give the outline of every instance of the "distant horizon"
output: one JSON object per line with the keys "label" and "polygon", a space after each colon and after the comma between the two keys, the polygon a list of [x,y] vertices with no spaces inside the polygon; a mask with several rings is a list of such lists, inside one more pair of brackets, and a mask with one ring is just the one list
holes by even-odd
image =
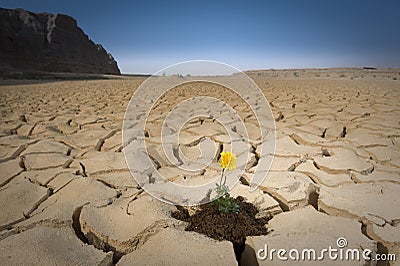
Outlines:
{"label": "distant horizon", "polygon": [[122,74],[150,74],[177,63],[199,59],[216,61],[226,63],[243,71],[272,69],[345,68],[373,67],[380,68],[400,68],[400,35],[396,34],[400,19],[396,11],[400,9],[400,1],[383,1],[361,0],[347,1],[343,0],[326,2],[317,0],[291,1],[251,1],[246,3],[234,0],[213,2],[171,1],[122,2],[114,3],[106,2],[101,4],[90,0],[72,4],[68,1],[36,0],[3,0],[1,7],[12,9],[19,8],[38,13],[56,13],[68,15],[77,20],[78,25],[95,43],[99,43],[115,58]]}
{"label": "distant horizon", "polygon": [[[385,67],[363,66],[356,66],[342,67],[338,66],[336,67],[320,67],[298,68],[279,68],[247,69],[241,70],[242,72],[263,71],[286,71],[307,70],[329,70],[350,69],[348,70],[356,69],[369,71],[380,70],[387,70],[400,71],[400,67]],[[121,75],[138,75],[148,76],[152,75],[161,71],[162,70],[159,70],[153,73],[134,73],[122,72],[121,70]],[[177,74],[181,74],[185,77],[186,73],[172,73],[167,75],[168,76],[172,76]],[[209,75],[204,75],[207,76]]]}
{"label": "distant horizon", "polygon": [[[291,70],[321,70],[326,69],[330,70],[335,69],[355,69],[374,68],[368,70],[400,70],[400,65],[395,67],[389,66],[361,65],[350,65],[346,66],[322,66],[300,67],[281,67],[283,68],[277,67],[267,67],[263,68],[263,67],[251,69],[238,69],[243,72],[256,71],[270,71],[274,70],[278,71]],[[187,60],[180,62],[176,62],[172,63],[152,72],[125,72],[121,69],[121,75],[151,75],[158,72],[162,71],[162,69],[166,68],[172,65],[178,64],[183,62],[203,60],[203,59],[194,59],[192,60]],[[214,60],[210,60],[204,59],[206,61],[216,61]],[[216,62],[225,63],[218,61]],[[118,60],[117,62],[119,67]],[[364,69],[367,70],[369,69]]]}

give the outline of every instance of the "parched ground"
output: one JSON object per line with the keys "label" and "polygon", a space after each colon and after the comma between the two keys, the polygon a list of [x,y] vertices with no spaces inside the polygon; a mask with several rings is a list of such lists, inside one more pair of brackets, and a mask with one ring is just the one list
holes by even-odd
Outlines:
{"label": "parched ground", "polygon": [[[154,199],[140,188],[128,170],[122,150],[122,122],[129,99],[144,79],[133,78],[118,80],[31,82],[14,81],[0,86],[0,237],[0,264],[111,265],[174,264],[237,264],[232,243],[224,241],[219,242],[199,234],[185,231],[185,223],[171,218],[171,212],[177,208]],[[400,240],[400,86],[398,73],[359,74],[348,71],[344,74],[326,72],[308,73],[300,71],[284,72],[271,71],[250,73],[270,103],[276,122],[276,148],[271,169],[266,179],[255,192],[249,193],[248,188],[254,168],[268,159],[259,152],[260,136],[252,134],[257,126],[242,100],[200,85],[189,90],[179,89],[172,91],[161,100],[148,119],[147,130],[148,151],[162,173],[174,182],[184,183],[188,180],[207,180],[218,174],[218,170],[212,167],[200,173],[189,174],[176,171],[163,156],[158,131],[165,111],[195,93],[217,97],[228,102],[243,118],[252,140],[249,144],[252,154],[240,183],[231,191],[234,196],[242,195],[260,209],[259,215],[274,215],[267,225],[270,232],[267,236],[248,237],[246,249],[241,262],[247,264],[255,263],[257,251],[265,246],[276,249],[337,247],[336,242],[339,237],[346,238],[348,248],[370,249],[379,253],[395,253],[399,258]],[[198,119],[183,127],[181,149],[188,157],[197,158],[199,146],[204,139],[215,142],[219,147],[229,147],[225,130],[211,119]],[[258,258],[258,264],[271,262]]]}

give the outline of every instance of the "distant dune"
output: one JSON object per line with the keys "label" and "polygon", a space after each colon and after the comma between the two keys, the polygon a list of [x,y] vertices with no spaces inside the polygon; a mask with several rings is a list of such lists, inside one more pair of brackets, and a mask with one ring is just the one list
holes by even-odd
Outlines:
{"label": "distant dune", "polygon": [[398,80],[400,77],[400,69],[396,68],[386,68],[364,67],[354,68],[316,68],[294,69],[278,69],[256,70],[249,70],[244,72],[251,77],[264,77],[275,78],[279,77],[288,78],[337,78],[344,79],[348,78],[353,79],[367,78],[382,79],[389,79]]}

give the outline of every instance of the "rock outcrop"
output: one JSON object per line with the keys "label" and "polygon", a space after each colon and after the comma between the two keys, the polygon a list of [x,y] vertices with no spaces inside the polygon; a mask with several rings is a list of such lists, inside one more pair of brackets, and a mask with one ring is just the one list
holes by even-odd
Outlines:
{"label": "rock outcrop", "polygon": [[20,9],[13,10],[0,8],[0,71],[4,73],[17,72],[60,72],[81,73],[104,74],[121,74],[117,64],[112,56],[99,44],[95,44],[78,26],[76,20],[69,16],[60,14],[34,13]]}

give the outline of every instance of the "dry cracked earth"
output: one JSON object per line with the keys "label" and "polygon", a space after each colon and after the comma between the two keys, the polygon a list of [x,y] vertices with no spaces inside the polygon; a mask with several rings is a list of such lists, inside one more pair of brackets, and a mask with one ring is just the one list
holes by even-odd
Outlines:
{"label": "dry cracked earth", "polygon": [[[171,214],[177,207],[159,201],[150,196],[137,184],[126,166],[122,144],[122,122],[129,99],[143,80],[133,78],[118,80],[69,81],[24,83],[20,81],[8,82],[0,86],[1,105],[0,158],[0,263],[6,265],[16,264],[93,265],[173,265],[180,264],[203,265],[237,265],[232,243],[225,241],[220,242],[194,232],[185,231],[185,222],[172,219]],[[241,265],[272,264],[256,257],[255,253],[266,245],[276,249],[336,247],[337,237],[345,237],[349,248],[370,249],[378,253],[395,253],[399,257],[400,241],[400,86],[398,81],[383,78],[315,77],[294,77],[254,75],[254,79],[269,100],[276,123],[276,148],[274,154],[260,155],[259,148],[261,137],[251,133],[257,125],[242,100],[201,85],[190,89],[178,89],[163,97],[148,119],[146,138],[150,155],[160,171],[172,181],[182,184],[202,182],[218,175],[217,162],[202,172],[189,173],[177,171],[162,154],[158,133],[164,113],[178,102],[196,93],[215,96],[227,101],[243,118],[251,138],[245,145],[251,149],[251,158],[247,163],[245,173],[232,191],[232,196],[240,195],[260,208],[259,216],[273,215],[267,226],[270,233],[264,236],[249,236],[246,241],[246,249],[241,258]],[[202,141],[213,141],[222,149],[229,147],[230,143],[223,128],[211,118],[192,120],[181,132],[181,152],[195,159]],[[250,193],[248,189],[254,169],[272,155],[274,159],[267,177],[255,192]],[[339,264],[333,261],[324,261],[325,264]],[[361,263],[349,261],[349,265]]]}

